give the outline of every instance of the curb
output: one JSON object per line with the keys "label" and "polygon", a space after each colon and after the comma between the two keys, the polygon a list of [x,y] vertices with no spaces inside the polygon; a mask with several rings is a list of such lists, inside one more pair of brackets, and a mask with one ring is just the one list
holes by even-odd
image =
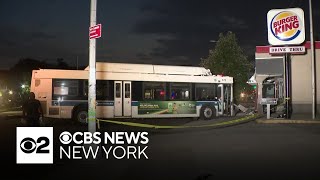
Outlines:
{"label": "curb", "polygon": [[286,120],[280,119],[282,120],[273,119],[265,120],[257,119],[256,122],[262,124],[320,124],[320,120]]}
{"label": "curb", "polygon": [[22,111],[8,111],[4,112],[0,112],[0,117],[3,117],[1,118],[6,117],[4,118],[9,117],[22,117]]}

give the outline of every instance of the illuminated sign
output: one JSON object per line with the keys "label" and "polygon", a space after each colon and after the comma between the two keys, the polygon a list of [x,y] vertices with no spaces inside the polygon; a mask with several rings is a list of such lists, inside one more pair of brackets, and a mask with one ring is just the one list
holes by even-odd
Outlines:
{"label": "illuminated sign", "polygon": [[305,40],[305,32],[304,17],[304,13],[302,9],[298,8],[290,8],[288,9],[276,9],[270,10],[267,14],[268,37],[268,40],[271,45],[297,45],[303,43]]}
{"label": "illuminated sign", "polygon": [[305,53],[305,46],[293,46],[291,47],[270,47],[269,49],[269,53],[272,54],[276,54],[289,53],[293,53],[298,54],[303,53],[301,54]]}

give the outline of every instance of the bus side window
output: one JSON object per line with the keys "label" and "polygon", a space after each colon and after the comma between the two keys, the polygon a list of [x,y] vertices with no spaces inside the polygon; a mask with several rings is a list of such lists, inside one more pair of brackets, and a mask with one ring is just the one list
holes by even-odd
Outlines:
{"label": "bus side window", "polygon": [[192,93],[191,90],[192,88],[191,83],[170,83],[170,93],[171,91],[170,98],[172,100],[189,100],[193,99],[191,97]]}
{"label": "bus side window", "polygon": [[216,85],[214,84],[197,84],[195,85],[195,89],[196,93],[195,91],[196,96],[195,100],[205,101],[206,100],[215,100],[216,94]]}
{"label": "bus side window", "polygon": [[148,100],[165,100],[166,98],[166,83],[164,82],[143,82],[143,99]]}
{"label": "bus side window", "polygon": [[69,79],[53,79],[52,86],[52,99],[55,100],[63,99],[66,100],[76,99],[79,98],[80,94],[79,93],[79,80]]}
{"label": "bus side window", "polygon": [[143,95],[142,88],[142,82],[140,81],[132,81],[132,91],[131,96],[132,94],[132,100],[134,101],[138,101],[142,100]]}
{"label": "bus side window", "polygon": [[120,98],[121,96],[121,84],[120,83],[116,83],[116,98]]}
{"label": "bus side window", "polygon": [[109,82],[111,81],[103,80],[97,80],[96,83],[96,96],[97,100],[111,100],[113,99],[110,99],[109,94],[110,96],[110,87],[112,83]]}
{"label": "bus side window", "polygon": [[88,96],[88,80],[84,80],[84,84],[83,91],[84,93],[83,94],[84,96]]}

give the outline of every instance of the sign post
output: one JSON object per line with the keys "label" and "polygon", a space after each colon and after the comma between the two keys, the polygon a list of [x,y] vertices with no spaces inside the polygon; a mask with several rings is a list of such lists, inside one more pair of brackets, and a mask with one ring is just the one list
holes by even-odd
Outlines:
{"label": "sign post", "polygon": [[277,105],[277,100],[278,102],[277,98],[262,98],[260,103],[262,104],[260,105],[266,105],[267,107],[267,119],[270,119],[271,115],[270,117],[271,111],[271,105]]}
{"label": "sign post", "polygon": [[269,54],[284,54],[284,71],[283,75],[285,78],[285,92],[286,116],[287,120],[291,118],[292,101],[291,94],[291,70],[290,55],[293,53],[305,53],[305,47],[301,46],[287,46],[290,45],[298,45],[302,44],[305,40],[304,12],[301,8],[289,8],[287,9],[275,9],[271,10],[267,13],[267,17],[268,37],[269,44],[276,46],[282,45],[285,47],[270,47]]}

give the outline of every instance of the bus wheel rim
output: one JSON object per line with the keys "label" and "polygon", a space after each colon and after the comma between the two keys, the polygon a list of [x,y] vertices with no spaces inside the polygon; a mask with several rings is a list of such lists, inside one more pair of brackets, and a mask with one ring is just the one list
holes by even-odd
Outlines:
{"label": "bus wheel rim", "polygon": [[207,107],[207,109],[206,107],[204,111],[204,115],[207,119],[208,118],[212,117],[213,111],[212,113],[212,109]]}
{"label": "bus wheel rim", "polygon": [[87,120],[88,116],[87,112],[83,111],[81,111],[78,115],[78,121],[82,123],[87,123]]}

